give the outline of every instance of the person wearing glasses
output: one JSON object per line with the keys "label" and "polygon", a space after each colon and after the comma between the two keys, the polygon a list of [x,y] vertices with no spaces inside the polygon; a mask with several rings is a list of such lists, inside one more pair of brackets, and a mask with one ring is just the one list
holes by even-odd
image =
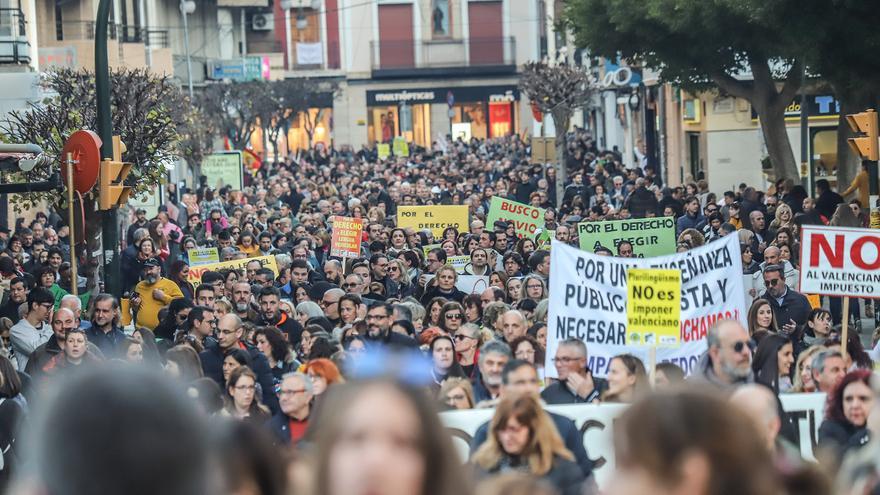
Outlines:
{"label": "person wearing glasses", "polygon": [[226,411],[234,418],[256,424],[264,424],[270,417],[270,411],[256,400],[257,378],[255,373],[247,366],[240,366],[231,372],[226,386],[227,398]]}
{"label": "person wearing glasses", "polygon": [[482,336],[479,327],[475,324],[468,323],[461,326],[453,335],[455,342],[455,349],[458,362],[467,377],[473,379],[476,373],[478,350],[482,344]]}
{"label": "person wearing glasses", "polygon": [[446,303],[441,307],[439,317],[439,327],[445,332],[451,335],[455,333],[460,328],[464,321],[464,308],[459,302],[451,301]]}
{"label": "person wearing glasses", "polygon": [[575,338],[568,338],[559,343],[553,360],[557,373],[557,380],[542,391],[541,398],[549,404],[568,404],[597,402],[607,387],[607,382],[603,379],[594,377],[591,370],[587,367],[588,355],[586,345],[583,341]]}
{"label": "person wearing glasses", "polygon": [[10,328],[11,343],[19,370],[24,371],[30,357],[36,348],[47,342],[53,334],[52,327],[48,324],[54,305],[54,296],[47,289],[37,288],[30,291],[27,296],[27,312],[24,318]]}
{"label": "person wearing glasses", "polygon": [[781,326],[781,332],[790,336],[796,329],[806,324],[812,309],[811,305],[805,296],[787,286],[785,281],[784,268],[780,265],[768,265],[764,267],[762,275],[766,292],[759,297],[769,302],[777,321]]}
{"label": "person wearing glasses", "polygon": [[213,378],[219,385],[224,386],[223,366],[224,360],[233,348],[246,352],[250,359],[250,366],[256,375],[258,382],[263,390],[262,401],[272,411],[278,411],[278,403],[277,398],[272,392],[274,385],[273,376],[266,356],[257,348],[243,342],[243,323],[237,315],[228,314],[219,319],[216,325],[217,333],[217,341],[206,344],[205,349],[199,355],[205,376]]}
{"label": "person wearing glasses", "polygon": [[707,342],[708,348],[693,375],[697,379],[701,379],[726,391],[730,391],[738,385],[754,382],[752,367],[752,356],[751,341],[747,330],[737,320],[723,319],[715,322],[707,331]]}
{"label": "person wearing glasses", "polygon": [[392,307],[390,304],[383,301],[378,301],[368,308],[366,318],[367,329],[365,337],[368,350],[381,348],[385,347],[411,349],[419,348],[416,340],[405,335],[391,331],[391,326],[393,322]]}
{"label": "person wearing glasses", "polygon": [[273,433],[278,444],[283,445],[296,445],[303,439],[308,428],[311,410],[311,403],[313,396],[313,389],[311,381],[305,373],[287,373],[282,379],[281,383],[276,390],[279,400],[280,409],[267,424]]}

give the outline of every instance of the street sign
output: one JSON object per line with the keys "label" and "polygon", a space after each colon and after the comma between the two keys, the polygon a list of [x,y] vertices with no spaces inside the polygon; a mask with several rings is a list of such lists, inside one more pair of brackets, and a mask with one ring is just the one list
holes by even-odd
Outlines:
{"label": "street sign", "polygon": [[67,184],[67,169],[64,162],[67,158],[69,152],[74,162],[74,189],[82,194],[89,192],[95,185],[99,176],[101,159],[100,150],[102,143],[101,139],[95,132],[88,130],[80,130],[73,133],[64,144],[61,156],[62,166],[60,167],[64,185]]}
{"label": "street sign", "polygon": [[447,93],[447,103],[450,108],[454,106],[455,100],[453,92],[450,89]]}

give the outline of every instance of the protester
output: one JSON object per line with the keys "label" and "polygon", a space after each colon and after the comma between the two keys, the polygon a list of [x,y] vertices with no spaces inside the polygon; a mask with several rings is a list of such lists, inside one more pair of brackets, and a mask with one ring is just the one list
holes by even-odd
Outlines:
{"label": "protester", "polygon": [[467,379],[455,377],[452,377],[445,380],[442,384],[437,394],[438,400],[447,406],[451,409],[460,410],[472,409],[475,405],[472,386]]}
{"label": "protester", "polygon": [[602,395],[601,402],[615,402],[632,403],[650,390],[647,373],[644,365],[641,360],[631,354],[623,354],[613,357],[610,363],[607,378],[608,387]]}
{"label": "protester", "polygon": [[537,398],[530,394],[504,397],[497,406],[489,429],[490,433],[486,441],[473,455],[471,461],[476,468],[478,477],[510,471],[522,471],[541,477],[550,483],[563,495],[581,495],[586,477],[574,461],[574,456],[565,446],[550,417],[543,411]]}
{"label": "protester", "polygon": [[245,365],[232,371],[226,383],[227,402],[226,410],[233,418],[252,422],[256,424],[263,424],[270,416],[269,409],[262,405],[256,400],[257,380],[256,374]]}
{"label": "protester", "polygon": [[607,387],[607,381],[594,376],[587,366],[587,352],[586,345],[580,340],[571,338],[560,342],[553,360],[557,373],[557,381],[545,388],[540,397],[549,404],[564,404],[597,402]]}
{"label": "protester", "polygon": [[751,367],[752,359],[751,342],[746,329],[738,322],[734,320],[718,320],[708,330],[706,338],[708,349],[701,361],[696,375],[697,379],[701,379],[728,391],[740,384],[749,383],[754,380]]}
{"label": "protester", "polygon": [[848,451],[861,448],[868,440],[868,433],[866,428],[869,414],[873,406],[874,392],[870,385],[871,372],[864,370],[855,370],[845,375],[834,387],[828,395],[825,417],[819,429],[818,441],[819,449],[825,450],[824,455],[820,455],[820,459],[834,467],[839,466],[840,461]]}
{"label": "protester", "polygon": [[781,335],[772,334],[763,338],[757,346],[752,363],[752,369],[756,382],[767,386],[776,394],[790,391],[793,386],[791,378],[792,367],[794,363],[793,346],[789,339]]}

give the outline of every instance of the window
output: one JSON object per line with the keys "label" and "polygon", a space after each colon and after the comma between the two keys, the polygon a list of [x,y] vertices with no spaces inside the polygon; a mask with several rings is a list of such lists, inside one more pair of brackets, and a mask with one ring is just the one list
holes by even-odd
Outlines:
{"label": "window", "polygon": [[434,37],[451,37],[450,24],[450,15],[449,0],[432,0],[433,7],[432,8],[431,22],[432,26],[432,33]]}

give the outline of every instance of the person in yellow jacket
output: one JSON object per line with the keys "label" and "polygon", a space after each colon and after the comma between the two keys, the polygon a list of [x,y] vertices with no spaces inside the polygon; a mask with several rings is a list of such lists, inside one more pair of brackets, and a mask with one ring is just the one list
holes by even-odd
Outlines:
{"label": "person in yellow jacket", "polygon": [[848,188],[841,194],[844,198],[858,189],[858,193],[856,197],[859,200],[861,208],[869,208],[869,176],[866,162],[862,162],[861,170],[855,177]]}
{"label": "person in yellow jacket", "polygon": [[145,327],[152,330],[159,324],[158,312],[173,300],[184,296],[176,283],[169,279],[161,277],[161,262],[156,258],[150,258],[144,262],[141,281],[136,285],[131,300],[131,307],[136,313],[136,327]]}

